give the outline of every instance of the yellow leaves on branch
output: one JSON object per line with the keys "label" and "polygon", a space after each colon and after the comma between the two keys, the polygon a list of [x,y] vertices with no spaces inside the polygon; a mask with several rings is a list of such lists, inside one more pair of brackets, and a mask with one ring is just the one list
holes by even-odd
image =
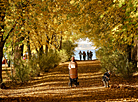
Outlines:
{"label": "yellow leaves on branch", "polygon": [[[108,40],[108,39],[112,37],[117,41],[118,38],[124,39],[131,38],[124,43],[128,43],[132,42],[131,39],[136,33],[132,27],[129,27],[128,32],[130,33],[126,34],[130,36],[126,37],[124,32],[125,30],[121,28],[123,19],[122,21],[123,16],[125,19],[125,10],[116,6],[116,5],[121,6],[128,1],[124,0],[113,0],[115,1],[110,0],[106,1],[107,0],[102,0],[97,2],[97,0],[48,0],[35,0],[33,1],[17,0],[17,2],[11,1],[9,2],[11,7],[10,8],[11,14],[8,14],[6,18],[7,18],[5,23],[10,27],[8,24],[11,22],[13,23],[13,22],[17,21],[18,23],[16,27],[17,28],[15,31],[15,36],[20,35],[18,34],[22,33],[21,36],[27,37],[29,36],[33,43],[33,44],[38,43],[35,45],[41,44],[45,44],[47,39],[46,35],[50,38],[54,35],[59,35],[64,37],[68,36],[68,37],[72,36],[72,38],[76,40],[76,36],[73,36],[72,31],[75,35],[79,35],[77,37],[82,37],[87,36],[94,40],[96,43],[97,39],[99,40],[101,44]],[[138,13],[136,13],[132,12],[131,16],[135,19]],[[116,32],[121,33],[123,34],[115,34]],[[128,25],[127,21],[123,23]],[[21,4],[25,4],[24,8]],[[20,17],[20,20],[17,20],[18,17]],[[130,9],[131,8],[126,9],[129,11]],[[111,31],[113,32],[111,33],[107,33]],[[22,6],[22,8],[19,7]],[[27,33],[30,32],[29,34]]]}

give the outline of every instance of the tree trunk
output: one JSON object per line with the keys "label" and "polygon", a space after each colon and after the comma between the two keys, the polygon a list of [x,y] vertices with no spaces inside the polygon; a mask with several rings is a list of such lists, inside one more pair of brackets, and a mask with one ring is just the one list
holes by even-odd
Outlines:
{"label": "tree trunk", "polygon": [[127,47],[128,59],[128,61],[131,62],[132,60],[131,61],[132,56],[131,58],[131,53],[132,49],[131,51],[132,48],[129,44]]}
{"label": "tree trunk", "polygon": [[23,56],[24,44],[19,47],[21,54],[22,58]]}
{"label": "tree trunk", "polygon": [[46,39],[47,45],[45,45],[45,53],[47,56],[48,52],[48,48],[49,42],[49,37],[47,35],[47,41]]}
{"label": "tree trunk", "polygon": [[47,56],[48,52],[48,45],[45,45],[45,53]]}
{"label": "tree trunk", "polygon": [[[17,46],[19,45],[15,46],[14,51],[14,63],[17,64],[18,64],[19,59],[18,61],[19,57],[20,58],[19,50],[19,46]],[[15,67],[15,66],[14,65],[14,67]]]}
{"label": "tree trunk", "polygon": [[43,44],[40,48],[39,53],[40,51],[40,56],[44,53],[43,48]]}
{"label": "tree trunk", "polygon": [[60,41],[59,52],[62,48],[62,35]]}
{"label": "tree trunk", "polygon": [[0,42],[0,83],[2,83],[2,64],[3,52],[3,46],[4,48],[3,43],[4,42]]}
{"label": "tree trunk", "polygon": [[136,59],[136,61],[137,65],[136,63],[138,69],[138,40],[136,40],[136,52],[137,52],[136,56],[137,54]]}
{"label": "tree trunk", "polygon": [[31,52],[30,45],[30,41],[27,41],[27,48],[28,56],[28,60],[32,59],[31,58]]}
{"label": "tree trunk", "polygon": [[134,64],[136,65],[135,68],[137,68],[138,66],[137,61],[138,63],[138,43],[137,36],[134,41],[135,45],[132,50],[132,59]]}
{"label": "tree trunk", "polygon": [[[22,55],[23,57],[23,46],[25,45],[18,46],[20,45],[16,45],[14,51],[14,60],[15,64],[19,64],[19,58],[20,60]],[[23,38],[17,39],[16,43],[17,43],[23,40],[25,38],[21,37]]]}
{"label": "tree trunk", "polygon": [[[41,70],[43,69],[43,65],[41,64],[41,60],[43,52],[43,45],[42,45],[39,50],[39,54],[38,52],[39,56],[38,55],[39,59],[39,66]],[[40,74],[39,72],[38,77]]]}
{"label": "tree trunk", "polygon": [[1,21],[0,30],[0,83],[2,83],[2,64],[3,52],[4,42],[3,37],[4,31],[1,30],[4,29],[4,21],[6,9],[6,4],[7,6],[8,2],[7,0],[0,0],[0,23]]}
{"label": "tree trunk", "polygon": [[27,46],[28,56],[29,57],[28,60],[32,59],[31,58],[31,53],[30,44],[30,40],[28,36]]}
{"label": "tree trunk", "polygon": [[[4,43],[3,40],[3,33],[0,28],[0,83],[2,83],[2,64],[3,52]],[[4,27],[3,25],[2,28]]]}

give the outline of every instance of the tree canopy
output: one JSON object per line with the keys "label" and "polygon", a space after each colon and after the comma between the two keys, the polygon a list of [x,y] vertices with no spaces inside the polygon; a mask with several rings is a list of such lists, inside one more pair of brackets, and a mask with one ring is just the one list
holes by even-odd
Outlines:
{"label": "tree canopy", "polygon": [[[101,0],[71,0],[73,1],[68,0],[64,1],[64,0],[17,0],[9,0],[8,3],[8,8],[6,12],[5,21],[6,26],[4,29],[6,30],[5,34],[5,38],[9,28],[10,30],[12,26],[17,22],[16,27],[13,32],[11,37],[15,40],[21,37],[24,37],[24,41],[22,42],[26,42],[29,36],[32,42],[32,44],[38,47],[41,45],[47,44],[46,40],[48,40],[49,39],[51,43],[55,43],[57,46],[60,37],[63,36],[63,38],[68,38],[68,36],[74,35],[73,39],[81,37],[88,37],[94,42],[97,47],[109,45],[109,41],[111,46],[112,45],[118,47],[125,44],[133,45],[133,39],[135,38],[137,31],[137,1],[135,0],[107,0],[109,1]],[[117,44],[118,41],[121,44]],[[99,45],[102,44],[104,45]]]}

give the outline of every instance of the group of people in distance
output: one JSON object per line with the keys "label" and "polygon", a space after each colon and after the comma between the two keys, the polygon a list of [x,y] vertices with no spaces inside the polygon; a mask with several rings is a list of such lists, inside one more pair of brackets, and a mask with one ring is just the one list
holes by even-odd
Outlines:
{"label": "group of people in distance", "polygon": [[[87,54],[87,60],[92,60],[93,52],[91,50],[90,53],[88,49]],[[83,60],[86,60],[86,54],[84,50],[83,53],[81,51],[79,52],[80,60],[82,59],[82,54],[83,56]]]}

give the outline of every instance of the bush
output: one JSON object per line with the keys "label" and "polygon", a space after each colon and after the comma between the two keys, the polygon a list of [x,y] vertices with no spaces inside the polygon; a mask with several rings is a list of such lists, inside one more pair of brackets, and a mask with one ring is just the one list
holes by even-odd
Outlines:
{"label": "bush", "polygon": [[[49,70],[49,69],[53,68],[59,64],[60,62],[64,62],[68,60],[70,56],[71,58],[73,51],[73,50],[75,47],[73,49],[68,49],[67,45],[65,46],[67,47],[59,51],[56,51],[50,50],[47,54],[41,53],[36,54],[36,56],[32,56],[31,59],[27,60],[23,60],[22,58],[20,59],[16,59],[18,60],[14,62],[14,69],[15,71],[14,75],[9,75],[11,74],[7,73],[10,78],[15,81],[21,82],[25,82],[30,80],[32,78],[36,76],[40,75],[40,72],[48,72]],[[70,48],[72,46],[68,47]]]}
{"label": "bush", "polygon": [[128,61],[128,58],[126,54],[120,54],[117,56],[118,62],[117,60],[113,62],[117,65],[116,72],[117,73],[123,77],[124,78],[128,79],[132,77],[134,72],[137,70],[134,70],[135,65],[131,62]]}
{"label": "bush", "polygon": [[40,55],[38,60],[39,62],[38,63],[41,70],[41,71],[46,72],[51,68],[53,68],[57,65],[58,65],[61,59],[56,51],[55,52],[51,50],[52,51],[49,51],[47,55],[45,54]]}
{"label": "bush", "polygon": [[69,55],[68,57],[66,50],[63,49],[63,50],[58,51],[58,54],[60,58],[60,62],[64,62],[68,60],[69,59]]}
{"label": "bush", "polygon": [[18,65],[15,65],[14,69],[15,67],[15,78],[13,79],[15,79],[22,82],[29,81],[31,71],[31,67],[30,69],[28,65],[24,60],[20,60]]}
{"label": "bush", "polygon": [[75,44],[72,42],[68,40],[68,41],[63,42],[62,49],[63,50],[67,51],[66,52],[66,56],[67,55],[69,61],[71,58],[73,54],[74,56],[74,51],[76,46],[77,48],[77,44]]}
{"label": "bush", "polygon": [[117,74],[123,77],[124,78],[128,79],[132,77],[133,73],[137,71],[135,70],[134,69],[135,65],[131,62],[128,61],[128,58],[127,53],[126,53],[119,51],[114,51],[109,53],[107,50],[108,49],[99,49],[96,53],[100,60],[101,61],[101,65],[103,69],[103,71],[105,71],[109,70],[115,74]]}
{"label": "bush", "polygon": [[32,77],[37,76],[40,71],[39,66],[38,68],[37,63],[35,59],[37,58],[31,57],[33,58],[29,60],[29,61],[21,59],[18,59],[18,64],[14,63],[14,73],[15,74],[11,75],[7,72],[7,74],[13,81],[20,82],[25,82],[29,81]]}
{"label": "bush", "polygon": [[18,63],[14,63],[14,68],[15,72],[14,75],[10,75],[7,71],[8,76],[14,81],[22,82],[26,82],[30,80],[32,78],[36,76],[40,75],[40,72],[48,72],[49,70],[49,69],[53,68],[59,64],[61,62],[63,62],[67,60],[68,58],[67,54],[65,50],[57,51],[50,50],[47,54],[48,55],[44,54],[36,54],[36,56],[32,56],[31,59],[27,60],[19,59],[16,61],[14,61]]}

